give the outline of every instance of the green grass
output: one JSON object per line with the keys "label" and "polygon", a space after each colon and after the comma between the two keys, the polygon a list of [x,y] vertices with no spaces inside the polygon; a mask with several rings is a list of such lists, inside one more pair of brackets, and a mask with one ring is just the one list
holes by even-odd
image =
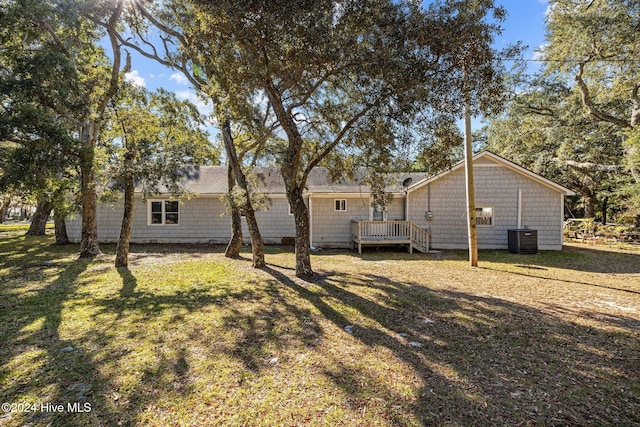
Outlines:
{"label": "green grass", "polygon": [[[26,223],[17,223],[13,222],[13,223],[4,224],[0,224],[0,233],[17,232],[23,231],[26,232],[29,228],[30,224]],[[49,222],[46,226],[46,229],[50,230],[54,230],[54,224]]]}
{"label": "green grass", "polygon": [[[321,251],[311,259],[318,276],[308,282],[293,277],[294,255],[278,248],[268,248],[266,270],[252,270],[248,253],[240,260],[225,259],[218,246],[134,246],[129,269],[113,269],[114,246],[102,246],[104,254],[92,260],[77,259],[77,246],[55,247],[51,239],[8,235],[0,239],[0,402],[37,403],[36,411],[0,413],[0,425],[75,426],[343,425],[347,426],[572,424],[627,425],[640,423],[640,255],[633,252],[573,245],[565,250],[522,257],[501,251],[480,251],[480,268],[467,267],[466,253],[412,254],[370,250],[362,255],[342,251]],[[90,403],[90,413],[53,413],[40,410],[41,403],[64,404],[71,402]]]}

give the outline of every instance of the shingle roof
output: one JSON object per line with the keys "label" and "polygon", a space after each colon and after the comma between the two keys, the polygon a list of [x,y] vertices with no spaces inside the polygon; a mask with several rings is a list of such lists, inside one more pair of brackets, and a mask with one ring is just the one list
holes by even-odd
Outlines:
{"label": "shingle roof", "polygon": [[[180,184],[182,189],[187,192],[197,194],[226,194],[228,188],[227,181],[227,166],[195,166],[184,169],[184,177]],[[371,190],[364,182],[365,169],[360,170],[353,179],[343,177],[336,182],[332,182],[328,169],[318,167],[313,169],[307,180],[307,191],[311,193],[322,193],[326,194],[335,193],[367,193]],[[260,191],[269,194],[286,194],[284,182],[278,168],[272,167],[256,167],[254,171]],[[408,186],[416,183],[426,178],[426,173],[394,173],[386,175],[388,184],[387,191],[397,193],[405,191]],[[166,186],[160,186],[159,193],[165,194],[170,192]]]}

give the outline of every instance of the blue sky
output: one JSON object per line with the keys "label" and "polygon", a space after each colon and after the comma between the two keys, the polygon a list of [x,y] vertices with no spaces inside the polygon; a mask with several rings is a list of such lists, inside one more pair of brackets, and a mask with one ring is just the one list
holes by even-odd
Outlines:
{"label": "blue sky", "polygon": [[[501,48],[520,41],[529,46],[524,55],[525,59],[534,59],[536,49],[544,43],[545,17],[548,6],[548,0],[497,0],[496,3],[501,4],[508,10],[507,20],[503,24],[504,32],[496,41],[496,48]],[[188,99],[198,105],[200,111],[206,114],[211,113],[211,108],[198,98],[184,77],[179,73],[140,56],[132,54],[132,70],[126,78],[151,90],[161,87],[174,92],[181,99]],[[480,124],[474,120],[474,127]],[[536,67],[535,63],[531,63],[531,67]],[[215,133],[214,128],[209,131]]]}

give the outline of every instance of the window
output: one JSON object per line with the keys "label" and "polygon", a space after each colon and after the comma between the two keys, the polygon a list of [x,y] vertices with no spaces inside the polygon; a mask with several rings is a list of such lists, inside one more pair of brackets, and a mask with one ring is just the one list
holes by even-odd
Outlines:
{"label": "window", "polygon": [[165,224],[178,224],[178,218],[179,214],[178,209],[178,201],[165,201]]}
{"label": "window", "polygon": [[175,225],[179,224],[179,203],[176,201],[170,201],[167,200],[163,201],[149,201],[149,212],[148,221],[149,225]]}
{"label": "window", "polygon": [[476,224],[480,226],[490,226],[494,225],[493,222],[493,207],[482,207],[480,208],[476,208]]}
{"label": "window", "polygon": [[288,203],[287,202],[288,208],[288,215],[293,215],[293,212],[290,204]]}
{"label": "window", "polygon": [[151,204],[151,219],[150,223],[153,224],[162,224],[162,202],[158,201],[152,201]]}
{"label": "window", "polygon": [[386,219],[386,211],[380,205],[376,205],[372,210],[372,220],[375,221],[385,221]]}
{"label": "window", "polygon": [[347,200],[345,199],[338,199],[334,200],[334,211],[347,211]]}

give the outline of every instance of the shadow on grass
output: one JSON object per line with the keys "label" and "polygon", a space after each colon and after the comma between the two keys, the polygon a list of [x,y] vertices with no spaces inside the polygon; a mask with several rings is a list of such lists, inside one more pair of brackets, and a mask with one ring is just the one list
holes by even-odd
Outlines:
{"label": "shadow on grass", "polygon": [[[248,379],[260,375],[274,364],[273,360],[279,350],[294,346],[315,347],[321,338],[322,330],[310,310],[291,303],[281,294],[281,288],[277,282],[250,279],[244,288],[238,288],[235,283],[202,284],[173,291],[140,289],[134,273],[124,267],[117,271],[122,281],[122,287],[118,294],[95,298],[92,303],[96,310],[94,316],[98,318],[111,318],[100,331],[92,331],[92,336],[86,339],[95,347],[109,347],[110,353],[100,358],[100,365],[116,364],[124,365],[126,359],[138,363],[146,357],[150,363],[127,367],[133,371],[141,370],[141,376],[128,386],[132,389],[118,404],[118,411],[125,425],[137,423],[148,408],[156,408],[158,397],[174,396],[178,399],[201,391],[194,386],[191,362],[194,358],[210,357],[212,366],[223,355],[241,363],[246,372],[241,369],[234,373],[239,387]],[[143,328],[136,328],[137,318],[141,325],[164,325],[156,335]],[[217,312],[209,320],[204,313]],[[206,322],[200,331],[197,326],[199,321]]]}
{"label": "shadow on grass", "polygon": [[[29,400],[35,405],[31,411],[3,414],[8,421],[17,425],[50,425],[83,426],[90,424],[89,420],[111,412],[110,406],[105,402],[98,388],[106,379],[102,378],[90,355],[72,339],[66,339],[60,336],[60,328],[65,307],[76,291],[78,279],[95,260],[79,259],[71,263],[57,263],[58,255],[70,255],[69,250],[53,250],[48,246],[40,246],[20,254],[22,244],[13,247],[19,255],[9,263],[27,270],[38,268],[38,275],[23,276],[23,280],[3,283],[0,289],[0,340],[2,344],[0,352],[0,377],[2,381],[1,401],[6,402],[24,403]],[[62,410],[43,410],[41,404],[62,405]],[[47,279],[50,283],[34,288],[33,284]],[[33,246],[33,240],[26,238],[26,248]],[[102,418],[104,424],[114,423],[113,419]]]}
{"label": "shadow on grass", "polygon": [[123,298],[129,298],[133,296],[135,289],[137,285],[137,280],[128,267],[120,267],[115,268],[122,279],[122,287],[120,291],[120,296]]}
{"label": "shadow on grass", "polygon": [[[640,253],[636,253],[617,251],[610,251],[605,248],[591,247],[584,247],[576,245],[565,245],[562,251],[540,251],[536,254],[513,254],[505,250],[479,250],[479,263],[490,262],[501,263],[530,270],[543,270],[552,267],[583,272],[629,274],[640,274]],[[410,254],[403,250],[391,247],[383,247],[379,249],[369,248],[361,254],[344,249],[321,250],[313,252],[313,256],[320,259],[338,255],[350,257],[363,261],[380,262],[391,262],[395,260],[404,262],[447,261],[465,261],[469,258],[466,250],[446,250],[428,253],[418,253]],[[287,253],[286,249],[279,251],[275,247],[272,253]]]}
{"label": "shadow on grass", "polygon": [[[80,260],[67,265],[56,262],[56,254],[36,247],[26,255],[8,253],[12,259],[0,262],[33,273],[28,281],[1,285],[0,373],[3,401],[11,401],[46,390],[51,402],[91,401],[92,414],[24,414],[8,421],[41,425],[125,425],[144,424],[144,412],[163,402],[167,414],[177,410],[165,401],[178,401],[183,395],[200,393],[191,371],[198,358],[215,360],[225,356],[240,362],[249,373],[239,372],[239,383],[263,374],[278,351],[289,347],[314,349],[322,339],[326,319],[342,332],[349,324],[358,349],[372,357],[383,350],[414,372],[416,393],[409,398],[390,386],[394,372],[384,378],[367,369],[360,369],[338,351],[326,360],[314,361],[313,367],[346,393],[354,414],[374,407],[383,417],[381,423],[404,426],[414,420],[424,425],[511,425],[522,423],[550,425],[631,425],[640,422],[639,351],[640,330],[634,318],[593,312],[593,324],[576,323],[524,305],[468,293],[431,289],[419,283],[398,281],[364,271],[356,274],[326,271],[307,282],[293,277],[294,270],[272,264],[251,277],[244,289],[234,286],[235,277],[214,286],[189,281],[189,286],[170,291],[145,287],[130,269],[118,269],[120,280],[109,295],[81,294],[82,275],[88,268],[96,272],[96,261]],[[66,340],[59,337],[62,313],[84,298],[90,298],[91,315],[102,322],[83,336]],[[134,376],[121,399],[112,398],[120,387],[102,374],[115,366]],[[152,363],[135,368],[129,363],[146,350]],[[225,310],[218,323],[211,325],[207,313]],[[146,327],[168,328],[167,335],[148,333]],[[49,277],[49,285],[36,287],[33,282]],[[225,331],[201,333],[206,327]],[[22,376],[10,371],[24,368]]]}
{"label": "shadow on grass", "polygon": [[[534,274],[519,272],[511,271],[508,273],[516,275],[530,278],[539,279],[551,282],[556,282],[564,284],[573,284],[599,288],[633,294],[640,295],[640,292],[635,290],[629,289],[620,288],[583,281],[570,280],[561,278],[548,277]],[[487,267],[483,266],[479,266],[480,269],[502,272],[504,270],[496,268]],[[517,267],[528,269],[530,267],[517,265]]]}
{"label": "shadow on grass", "polygon": [[[393,424],[406,424],[403,414],[410,413],[424,425],[511,425],[523,423],[584,425],[594,423],[616,425],[634,424],[640,421],[640,397],[636,381],[640,374],[638,337],[640,333],[637,329],[609,330],[579,325],[530,307],[498,299],[451,291],[436,291],[415,283],[403,283],[364,273],[351,278],[328,272],[311,281],[304,282],[277,268],[267,267],[265,271],[309,302],[341,330],[350,324],[353,337],[372,350],[381,346],[394,354],[418,374],[422,385],[416,401],[406,400],[387,387],[378,379],[361,370],[356,370],[337,359],[325,374],[349,394],[354,410],[362,411],[376,402],[394,402],[397,406],[389,404],[384,412]],[[380,302],[361,296],[358,287],[368,287],[381,292]],[[355,313],[360,322],[348,317],[331,300]],[[620,324],[624,319],[615,318],[608,321]]]}

